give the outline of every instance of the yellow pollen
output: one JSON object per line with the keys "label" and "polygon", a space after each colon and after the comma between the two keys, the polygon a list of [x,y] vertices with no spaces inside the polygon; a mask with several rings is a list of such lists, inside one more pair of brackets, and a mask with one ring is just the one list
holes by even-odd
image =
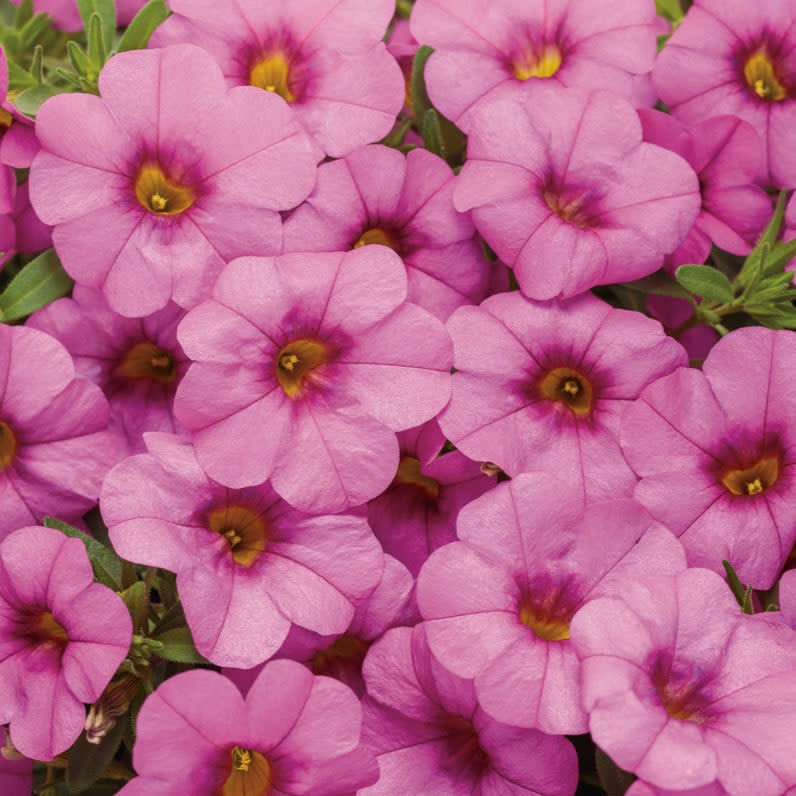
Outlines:
{"label": "yellow pollen", "polygon": [[562,641],[570,638],[570,628],[568,622],[548,616],[544,616],[542,611],[535,610],[533,605],[528,602],[523,602],[520,606],[520,621],[538,637],[547,641]]}
{"label": "yellow pollen", "polygon": [[540,53],[531,51],[527,53],[514,64],[514,76],[519,80],[523,81],[533,78],[549,78],[555,75],[561,66],[562,62],[562,52],[554,45],[547,45]]}
{"label": "yellow pollen", "polygon": [[66,631],[62,625],[54,618],[52,613],[48,611],[44,611],[36,617],[33,627],[33,631],[36,638],[42,643],[53,643],[57,645],[65,645],[68,641],[68,637]]}
{"label": "yellow pollen", "polygon": [[248,772],[251,761],[251,753],[247,750],[236,749],[238,760],[236,764],[236,769],[243,771]]}
{"label": "yellow pollen", "polygon": [[364,246],[376,244],[386,246],[394,250],[398,251],[398,244],[393,236],[381,227],[374,227],[364,231],[354,245],[354,248],[360,248]]}
{"label": "yellow pollen", "polygon": [[727,490],[733,494],[743,496],[753,496],[761,494],[777,482],[779,475],[779,455],[762,456],[753,466],[745,469],[737,469],[726,471],[720,480]]}
{"label": "yellow pollen", "polygon": [[749,57],[744,66],[744,76],[749,86],[757,96],[764,100],[777,102],[786,99],[788,95],[787,90],[776,74],[774,65],[765,48],[761,48]]}
{"label": "yellow pollen", "polygon": [[539,384],[539,389],[543,397],[549,400],[558,402],[571,410],[573,414],[580,416],[587,415],[591,412],[593,403],[593,392],[591,384],[584,376],[573,369],[568,367],[559,367],[552,370],[545,375]]}
{"label": "yellow pollen", "polygon": [[118,365],[116,372],[119,377],[132,380],[148,380],[163,384],[173,383],[176,379],[176,363],[172,354],[160,348],[154,343],[147,341],[143,341],[132,347]]}
{"label": "yellow pollen", "polygon": [[264,796],[271,792],[271,786],[272,774],[271,767],[266,758],[258,752],[253,750],[235,746],[230,751],[230,765],[227,777],[220,789],[220,796]]}
{"label": "yellow pollen", "polygon": [[229,547],[233,560],[244,567],[250,567],[256,561],[266,548],[268,537],[268,530],[262,517],[257,513],[246,507],[237,505],[230,505],[213,509],[207,514],[207,527],[225,539]]}
{"label": "yellow pollen", "polygon": [[147,210],[157,215],[177,215],[183,213],[193,205],[196,199],[194,192],[189,186],[183,185],[169,178],[158,164],[148,163],[141,167],[135,181],[135,194],[140,204]]}
{"label": "yellow pollen", "polygon": [[276,359],[275,374],[278,382],[288,396],[292,398],[300,397],[305,391],[308,384],[318,377],[316,369],[329,361],[330,352],[326,345],[318,341],[310,339],[299,339],[288,344],[281,350]]}
{"label": "yellow pollen", "polygon": [[412,457],[402,457],[400,461],[395,481],[400,484],[415,486],[424,492],[427,496],[433,500],[438,500],[440,493],[440,483],[435,479],[425,475],[421,471],[421,464],[418,458]]}
{"label": "yellow pollen", "polygon": [[758,494],[764,490],[764,486],[759,478],[755,478],[753,482],[747,482],[746,486],[746,490],[748,495]]}
{"label": "yellow pollen", "polygon": [[258,87],[272,93],[276,93],[288,102],[294,102],[296,98],[291,86],[290,63],[284,54],[278,52],[273,54],[265,56],[255,63],[250,71],[249,80],[250,85]]}
{"label": "yellow pollen", "polygon": [[0,127],[9,128],[11,125],[14,119],[13,115],[8,111],[6,109],[0,108]]}
{"label": "yellow pollen", "polygon": [[580,385],[575,379],[569,379],[564,382],[562,389],[566,392],[574,396],[577,396],[580,390]]}
{"label": "yellow pollen", "polygon": [[17,441],[15,435],[7,423],[0,421],[0,471],[7,469],[15,459],[17,448]]}

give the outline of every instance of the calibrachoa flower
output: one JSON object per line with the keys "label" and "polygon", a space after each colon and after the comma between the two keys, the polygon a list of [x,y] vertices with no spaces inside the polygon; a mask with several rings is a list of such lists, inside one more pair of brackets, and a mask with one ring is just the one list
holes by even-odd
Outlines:
{"label": "calibrachoa flower", "polygon": [[411,29],[415,39],[437,50],[429,59],[426,76],[430,98],[439,110],[469,133],[472,117],[468,112],[475,106],[489,107],[497,89],[514,98],[521,99],[532,95],[539,85],[576,86],[586,89],[607,89],[630,100],[636,92],[635,77],[652,71],[656,52],[655,7],[653,1],[619,0],[601,6],[598,14],[590,0],[553,0],[549,2],[524,3],[517,0],[417,0],[410,19]]}
{"label": "calibrachoa flower", "polygon": [[653,73],[654,84],[661,98],[676,116],[692,124],[719,115],[734,115],[749,122],[760,134],[764,151],[764,168],[768,181],[779,187],[789,188],[796,185],[796,157],[790,133],[796,123],[796,31],[793,24],[793,7],[790,0],[768,0],[764,3],[727,2],[723,0],[695,0],[683,21],[668,41],[658,58]]}
{"label": "calibrachoa flower", "polygon": [[94,582],[93,570],[82,542],[45,527],[26,527],[11,533],[0,546],[0,723],[10,723],[10,736],[15,747],[26,756],[47,761],[68,748],[77,739],[85,723],[85,704],[98,698],[129,650],[133,626],[124,603],[110,588]]}
{"label": "calibrachoa flower", "polygon": [[784,573],[779,583],[779,601],[782,618],[796,630],[796,570],[790,570]]}
{"label": "calibrachoa flower", "polygon": [[7,759],[0,756],[0,788],[5,796],[29,796],[33,790],[33,762],[27,759]]}
{"label": "calibrachoa flower", "polygon": [[668,333],[674,336],[686,350],[690,358],[702,360],[706,357],[709,351],[719,338],[718,334],[711,326],[694,322],[694,309],[692,303],[687,299],[670,296],[649,294],[646,298],[647,310],[650,316],[661,322]]}
{"label": "calibrachoa flower", "polygon": [[[34,13],[45,13],[51,16],[55,25],[61,30],[68,32],[76,32],[83,28],[82,20],[79,12],[77,0],[33,0]],[[23,0],[9,0],[15,5],[19,5]]]}
{"label": "calibrachoa flower", "polygon": [[796,446],[793,419],[796,414],[796,396],[789,383],[796,366],[796,335],[790,331],[774,331],[762,328],[743,328],[732,332],[713,346],[701,370],[680,369],[647,387],[636,402],[629,406],[622,420],[621,442],[624,455],[641,479],[634,496],[683,541],[690,563],[723,572],[722,559],[732,562],[742,581],[764,589],[772,585],[796,540]]}
{"label": "calibrachoa flower", "polygon": [[13,249],[0,248],[3,251],[15,251],[20,253],[31,254],[40,252],[52,246],[52,228],[41,221],[31,206],[29,195],[29,182],[25,181],[17,186],[14,205],[13,219],[15,226],[15,241]]}
{"label": "calibrachoa flower", "polygon": [[0,163],[17,168],[28,168],[31,164],[40,147],[34,129],[33,122],[17,110],[8,97],[9,79],[8,62],[4,50],[0,46]]}
{"label": "calibrachoa flower", "polygon": [[533,729],[521,729],[494,721],[479,707],[472,682],[458,677],[442,667],[430,651],[422,624],[412,628],[397,628],[389,631],[369,651],[363,668],[369,697],[364,703],[364,740],[378,756],[380,777],[377,783],[361,792],[364,796],[393,796],[398,793],[455,796],[466,794],[536,794],[540,796],[570,796],[575,793],[578,775],[577,754],[566,738],[550,736]]}
{"label": "calibrachoa flower", "polygon": [[171,298],[182,307],[192,306],[208,294],[225,261],[244,254],[276,254],[281,248],[280,212],[296,206],[312,191],[317,172],[308,140],[284,100],[272,94],[243,87],[228,90],[217,63],[204,51],[190,44],[158,50],[125,52],[112,57],[99,76],[100,97],[76,93],[62,94],[47,100],[37,115],[36,130],[43,147],[31,168],[30,185],[32,204],[44,223],[54,225],[53,241],[66,269],[77,282],[102,289],[112,309],[127,316],[144,316],[163,308]]}
{"label": "calibrachoa flower", "polygon": [[405,156],[393,148],[374,145],[356,151],[344,159],[325,164],[319,168],[317,186],[309,199],[291,214],[284,227],[284,252],[344,251],[370,244],[389,246],[400,255],[407,269],[409,299],[445,320],[455,308],[463,304],[478,303],[489,294],[494,272],[501,267],[486,261],[469,216],[456,211],[453,205],[454,174],[445,161],[424,149],[415,149]]}
{"label": "calibrachoa flower", "polygon": [[362,710],[352,690],[331,678],[315,676],[300,663],[283,660],[268,662],[244,699],[234,684],[218,672],[198,670],[181,673],[165,681],[145,702],[137,719],[137,737],[132,760],[139,776],[119,791],[124,796],[172,796],[176,793],[189,793],[193,796],[258,796],[266,794],[290,794],[312,796],[349,796],[378,779],[378,768],[373,756],[360,742]]}
{"label": "calibrachoa flower", "polygon": [[115,549],[125,559],[177,573],[177,589],[198,650],[215,664],[245,668],[269,659],[281,645],[293,623],[321,635],[344,633],[351,623],[357,602],[369,594],[381,578],[383,559],[381,549],[362,515],[308,516],[292,509],[267,484],[240,490],[229,490],[204,474],[189,443],[171,435],[149,433],[144,436],[150,453],[127,458],[109,473],[102,488],[101,509]]}
{"label": "calibrachoa flower", "polygon": [[171,16],[155,33],[151,43],[159,45],[187,42],[197,43],[212,54],[220,64],[229,86],[254,86],[284,98],[296,112],[299,121],[311,135],[320,161],[324,154],[342,158],[360,146],[381,139],[390,131],[404,102],[405,90],[402,72],[382,41],[395,8],[394,0],[273,0],[267,3],[256,0],[240,0],[234,3],[209,3],[202,0],[170,0]]}
{"label": "calibrachoa flower", "polygon": [[410,600],[413,592],[414,580],[406,568],[398,561],[385,554],[383,572],[380,581],[372,593],[358,604],[348,627],[342,635],[322,636],[302,629],[294,625],[278,655],[307,663],[315,674],[332,676],[348,685],[361,697],[365,690],[361,671],[364,658],[372,642],[382,636],[389,628],[403,623],[408,614]]}
{"label": "calibrachoa flower", "polygon": [[64,346],[49,335],[27,327],[0,325],[0,506],[0,537],[22,526],[38,522],[51,513],[68,520],[77,519],[96,503],[102,479],[110,467],[118,461],[122,451],[114,435],[107,431],[109,412],[107,402],[98,387],[83,378],[76,378],[73,361]]}
{"label": "calibrachoa flower", "polygon": [[644,109],[639,112],[643,127],[645,140],[676,152],[688,162],[698,174],[702,201],[701,211],[688,235],[676,250],[667,258],[666,265],[671,268],[688,263],[700,264],[707,260],[712,244],[734,254],[747,254],[756,242],[772,213],[771,200],[760,185],[763,179],[761,141],[754,129],[737,117],[725,116],[713,118],[686,128],[673,117],[655,110]]}
{"label": "calibrachoa flower", "polygon": [[401,458],[393,482],[383,494],[368,503],[368,521],[385,551],[399,559],[415,577],[425,561],[434,550],[456,539],[456,517],[462,507],[494,486],[495,480],[485,475],[478,464],[456,450],[439,456],[446,440],[436,421],[431,421],[422,427],[398,434]]}
{"label": "calibrachoa flower", "polygon": [[616,591],[627,577],[680,571],[686,565],[682,547],[635,502],[627,499],[582,504],[578,496],[544,473],[519,475],[469,504],[459,514],[458,535],[461,540],[432,553],[418,577],[417,600],[431,648],[441,664],[460,677],[474,678],[478,703],[496,720],[518,727],[531,727],[558,734],[574,734],[586,732],[586,715],[580,704],[579,666],[569,640],[571,619],[587,601]]}
{"label": "calibrachoa flower", "polygon": [[582,662],[583,704],[589,715],[589,726],[593,739],[618,765],[656,787],[680,791],[717,784],[734,796],[780,796],[796,782],[796,758],[791,754],[796,738],[793,717],[796,707],[796,633],[773,616],[764,614],[752,617],[741,614],[736,601],[723,579],[704,569],[690,569],[673,577],[646,576],[609,598],[592,601],[578,613],[571,625],[572,644]]}
{"label": "calibrachoa flower", "polygon": [[71,298],[58,299],[30,317],[28,325],[50,333],[66,346],[74,360],[77,373],[98,384],[108,399],[111,411],[109,428],[122,439],[130,453],[145,450],[141,434],[146,431],[180,431],[172,415],[172,403],[177,384],[187,368],[187,360],[177,340],[176,328],[185,311],[171,303],[149,317],[130,319],[112,311],[99,289],[76,285]]}
{"label": "calibrachoa flower", "polygon": [[574,89],[558,90],[540,87],[529,97],[518,100],[504,96],[475,111],[468,141],[468,156],[454,189],[454,204],[459,211],[471,210],[476,227],[503,262],[513,268],[523,293],[536,299],[572,296],[595,285],[636,279],[656,271],[685,238],[699,212],[700,196],[696,173],[679,155],[643,141],[638,114],[628,102],[607,92],[582,93]]}
{"label": "calibrachoa flower", "polygon": [[591,497],[618,496],[632,492],[636,479],[621,454],[618,438],[620,419],[628,401],[634,399],[654,380],[688,362],[681,346],[665,335],[659,323],[634,312],[614,308],[590,295],[563,302],[534,303],[515,292],[490,297],[479,307],[460,307],[446,324],[454,341],[455,352],[452,401],[439,417],[443,432],[464,454],[478,461],[492,461],[511,475],[527,470],[543,470],[555,479],[579,485]]}
{"label": "calibrachoa flower", "polygon": [[242,258],[229,264],[214,287],[213,299],[190,311],[179,327],[178,336],[192,364],[178,389],[175,401],[175,417],[194,434],[197,458],[210,477],[234,488],[258,484],[270,477],[275,491],[299,510],[318,512],[338,511],[373,498],[390,485],[398,466],[398,446],[394,432],[420,425],[440,411],[450,397],[451,342],[440,321],[406,300],[406,273],[400,258],[386,246],[368,246],[346,253],[289,254],[276,258]]}

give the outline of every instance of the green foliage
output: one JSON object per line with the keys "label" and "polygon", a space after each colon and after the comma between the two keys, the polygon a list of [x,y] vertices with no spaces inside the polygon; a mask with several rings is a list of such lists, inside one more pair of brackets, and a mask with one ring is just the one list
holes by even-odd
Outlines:
{"label": "green foliage", "polygon": [[36,310],[67,294],[71,289],[73,282],[63,269],[54,249],[49,249],[30,262],[16,275],[0,296],[0,321],[5,322],[17,321],[29,315]]}
{"label": "green foliage", "polygon": [[157,27],[170,15],[170,11],[166,8],[165,0],[150,0],[139,12],[122,35],[117,47],[117,52],[121,52],[138,49],[143,49],[147,47],[150,37]]}
{"label": "green foliage", "polygon": [[729,279],[722,273],[711,266],[705,265],[683,265],[676,270],[676,278],[679,284],[696,296],[719,302],[731,302],[734,297],[734,291]]}

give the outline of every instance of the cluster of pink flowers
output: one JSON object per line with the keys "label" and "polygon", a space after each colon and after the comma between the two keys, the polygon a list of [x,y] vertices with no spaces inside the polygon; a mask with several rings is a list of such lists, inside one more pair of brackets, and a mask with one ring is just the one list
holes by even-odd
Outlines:
{"label": "cluster of pink flowers", "polygon": [[[791,0],[695,0],[672,32],[651,1],[414,0],[407,23],[390,0],[168,0],[169,13],[145,48],[111,54],[97,76],[97,92],[54,90],[32,119],[13,104],[20,65],[0,58],[0,277],[25,273],[29,256],[52,246],[75,287],[16,325],[0,323],[0,724],[7,725],[0,793],[27,794],[32,770],[86,792],[86,758],[126,795],[269,796],[574,796],[585,768],[582,739],[587,734],[632,796],[779,796],[796,792],[796,390],[796,335],[785,323],[755,324],[743,301],[764,277],[776,236],[764,244],[756,278],[723,305],[670,290],[636,303],[627,299],[720,252],[729,274],[755,247],[775,211],[771,193],[796,189],[796,7]],[[64,35],[84,30],[86,3],[34,0]],[[116,1],[118,25],[127,26],[145,3]],[[788,206],[784,239],[796,237],[796,198]]]}

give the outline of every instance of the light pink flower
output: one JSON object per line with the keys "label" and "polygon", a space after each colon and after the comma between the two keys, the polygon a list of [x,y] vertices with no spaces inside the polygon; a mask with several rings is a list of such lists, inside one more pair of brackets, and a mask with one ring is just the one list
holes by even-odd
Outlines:
{"label": "light pink flower", "polygon": [[96,503],[103,477],[122,454],[121,446],[107,428],[109,412],[108,405],[99,388],[85,379],[76,377],[73,361],[64,346],[48,334],[21,326],[0,325],[0,506],[0,538],[21,526],[39,522],[49,514],[71,521],[80,517]]}
{"label": "light pink flower", "polygon": [[0,546],[0,723],[10,723],[11,739],[15,747],[26,756],[45,761],[64,751],[77,739],[85,723],[85,704],[96,701],[129,651],[133,625],[124,603],[110,588],[94,583],[94,574],[82,542],[45,527],[27,527],[10,534]]}
{"label": "light pink flower", "polygon": [[7,58],[4,50],[0,46],[0,163],[17,168],[29,168],[40,147],[34,128],[32,120],[20,113],[8,97],[9,79]]}
{"label": "light pink flower", "polygon": [[750,123],[760,135],[764,150],[763,162],[767,180],[778,187],[789,188],[796,186],[796,157],[790,133],[796,121],[796,30],[793,24],[794,12],[791,0],[768,0],[763,5],[722,0],[696,0],[658,57],[653,74],[653,81],[661,98],[676,116],[690,124],[721,115],[733,115]]}
{"label": "light pink flower", "polygon": [[[33,0],[34,13],[45,13],[51,16],[56,27],[66,32],[76,32],[83,29],[83,24],[78,7],[77,0]],[[19,5],[22,0],[9,0],[15,5]]]}
{"label": "light pink flower", "polygon": [[469,134],[472,123],[471,108],[489,108],[497,90],[519,100],[531,97],[542,83],[556,87],[575,86],[585,89],[608,89],[628,100],[635,99],[638,78],[645,78],[652,69],[656,52],[655,5],[645,0],[614,0],[595,13],[593,3],[588,0],[416,0],[410,20],[411,32],[418,41],[435,49],[427,65],[426,80],[430,97],[436,107]]}
{"label": "light pink flower", "polygon": [[393,0],[273,0],[264,4],[261,0],[239,0],[233,4],[208,2],[204,0],[170,0],[172,15],[155,33],[151,43],[158,46],[183,42],[197,43],[212,54],[219,63],[229,86],[251,85],[279,95],[290,103],[301,125],[310,133],[317,156],[343,157],[358,147],[381,139],[390,131],[403,104],[405,91],[402,72],[382,41],[395,8]]}
{"label": "light pink flower", "polygon": [[269,661],[244,699],[233,683],[218,673],[204,670],[186,671],[165,681],[145,702],[137,719],[137,735],[132,761],[139,776],[120,789],[123,796],[173,796],[177,793],[189,793],[193,796],[215,796],[219,794],[291,794],[297,796],[350,796],[378,779],[378,769],[372,754],[360,742],[362,711],[356,696],[346,686],[330,678],[313,676],[304,666],[289,660]]}
{"label": "light pink flower", "polygon": [[457,181],[453,202],[459,211],[472,210],[474,224],[501,260],[514,269],[521,291],[536,300],[571,296],[600,284],[637,279],[657,270],[682,241],[699,213],[700,197],[696,173],[679,155],[643,141],[638,115],[628,101],[604,91],[586,95],[573,89],[560,90],[541,87],[520,101],[503,95],[474,113],[468,140],[468,158]]}
{"label": "light pink flower", "polygon": [[369,696],[363,704],[365,715],[363,739],[378,756],[380,777],[377,783],[361,792],[365,796],[391,796],[401,793],[459,796],[463,794],[534,794],[538,796],[573,796],[577,785],[578,767],[575,749],[567,739],[499,723],[490,718],[478,704],[472,682],[456,676],[442,666],[430,651],[422,624],[412,628],[398,628],[388,631],[369,651],[363,668]]}
{"label": "light pink flower", "polygon": [[368,246],[346,253],[287,254],[277,258],[243,258],[230,263],[214,288],[213,299],[190,311],[179,327],[178,337],[192,363],[174,398],[176,418],[194,434],[197,458],[210,477],[233,488],[259,484],[269,477],[275,490],[299,510],[318,512],[338,511],[373,498],[387,487],[398,469],[398,446],[394,432],[417,426],[434,416],[450,398],[451,342],[440,321],[406,300],[406,273],[399,257],[386,246]]}
{"label": "light pink flower", "polygon": [[189,365],[176,336],[177,325],[185,313],[172,302],[149,317],[132,319],[119,315],[112,310],[99,290],[78,285],[74,288],[72,298],[62,298],[48,305],[30,317],[28,325],[49,333],[63,343],[74,359],[77,373],[99,385],[108,399],[110,407],[110,429],[119,436],[129,453],[145,451],[142,434],[146,431],[181,431],[172,414],[173,397],[180,379]]}
{"label": "light pink flower", "polygon": [[630,499],[582,504],[578,494],[567,490],[543,473],[519,475],[469,504],[459,513],[458,541],[433,553],[418,576],[417,599],[431,649],[442,665],[460,677],[474,679],[479,705],[496,720],[518,727],[531,727],[555,734],[576,734],[586,732],[586,715],[580,704],[579,665],[569,642],[571,620],[582,605],[599,596],[614,593],[627,577],[680,571],[686,565],[682,548],[671,534],[652,520],[643,508]]}
{"label": "light pink flower", "polygon": [[623,414],[620,443],[628,462],[641,479],[634,495],[683,542],[690,564],[723,572],[722,560],[731,561],[743,582],[766,589],[774,583],[796,539],[796,440],[793,433],[796,398],[789,381],[796,368],[796,335],[792,332],[749,327],[735,330],[714,345],[700,370],[679,369],[648,386]]}
{"label": "light pink flower", "polygon": [[624,583],[622,590],[609,598],[594,600],[581,609],[571,624],[572,644],[582,663],[583,704],[589,715],[589,729],[594,740],[621,768],[634,773],[654,787],[682,791],[717,784],[734,795],[780,796],[796,782],[796,759],[791,752],[796,739],[793,717],[796,707],[796,633],[772,615],[744,616],[725,582],[715,573],[701,569],[690,569],[670,578],[645,574],[642,580]]}
{"label": "light pink flower", "polygon": [[240,255],[277,253],[281,247],[281,212],[295,207],[312,191],[317,171],[306,135],[300,130],[287,104],[277,96],[250,88],[227,88],[218,65],[205,51],[189,44],[158,50],[124,52],[110,59],[99,76],[100,97],[79,93],[62,94],[48,100],[37,114],[36,131],[43,146],[30,171],[31,203],[43,222],[54,226],[53,241],[66,270],[78,283],[102,289],[112,309],[127,316],[147,316],[173,301],[183,307],[191,307],[207,295],[226,261]]}
{"label": "light pink flower", "polygon": [[512,476],[527,470],[544,470],[553,479],[573,483],[591,497],[619,496],[631,493],[636,480],[621,453],[618,439],[620,419],[627,402],[637,397],[646,386],[687,361],[685,350],[665,334],[658,323],[638,313],[613,308],[589,294],[566,302],[533,302],[516,292],[489,297],[480,307],[460,307],[446,324],[455,344],[452,400],[439,418],[443,432],[467,456],[478,461],[492,461]]}
{"label": "light pink flower", "polygon": [[169,434],[149,433],[144,436],[150,453],[127,458],[109,473],[102,488],[101,509],[115,549],[124,558],[145,565],[165,568],[177,574],[177,588],[198,650],[212,662],[225,666],[248,668],[269,659],[283,643],[292,623],[320,635],[343,634],[354,618],[356,605],[378,584],[384,563],[381,549],[362,515],[308,516],[292,509],[266,484],[233,491],[208,478],[197,462],[192,445]]}
{"label": "light pink flower", "polygon": [[789,570],[784,573],[779,582],[779,603],[781,611],[781,617],[792,627],[796,630],[796,570]]}
{"label": "light pink flower", "polygon": [[52,228],[41,221],[34,211],[30,202],[29,191],[29,181],[18,184],[15,197],[13,218],[15,225],[15,242],[12,250],[25,254],[33,254],[38,253],[52,246]]}
{"label": "light pink flower", "polygon": [[343,251],[369,244],[387,245],[400,255],[407,269],[408,299],[445,320],[457,306],[479,302],[490,293],[495,273],[501,266],[486,261],[469,215],[457,212],[453,205],[454,173],[444,160],[423,149],[415,149],[406,156],[391,148],[374,144],[356,151],[344,159],[324,164],[319,169],[317,187],[307,201],[290,214],[284,229],[284,252]]}
{"label": "light pink flower", "polygon": [[675,337],[686,350],[691,359],[701,360],[705,358],[712,347],[720,337],[712,327],[702,323],[691,325],[694,314],[693,304],[686,299],[663,295],[649,294],[646,297],[647,311],[650,316],[661,322],[667,333]]}

